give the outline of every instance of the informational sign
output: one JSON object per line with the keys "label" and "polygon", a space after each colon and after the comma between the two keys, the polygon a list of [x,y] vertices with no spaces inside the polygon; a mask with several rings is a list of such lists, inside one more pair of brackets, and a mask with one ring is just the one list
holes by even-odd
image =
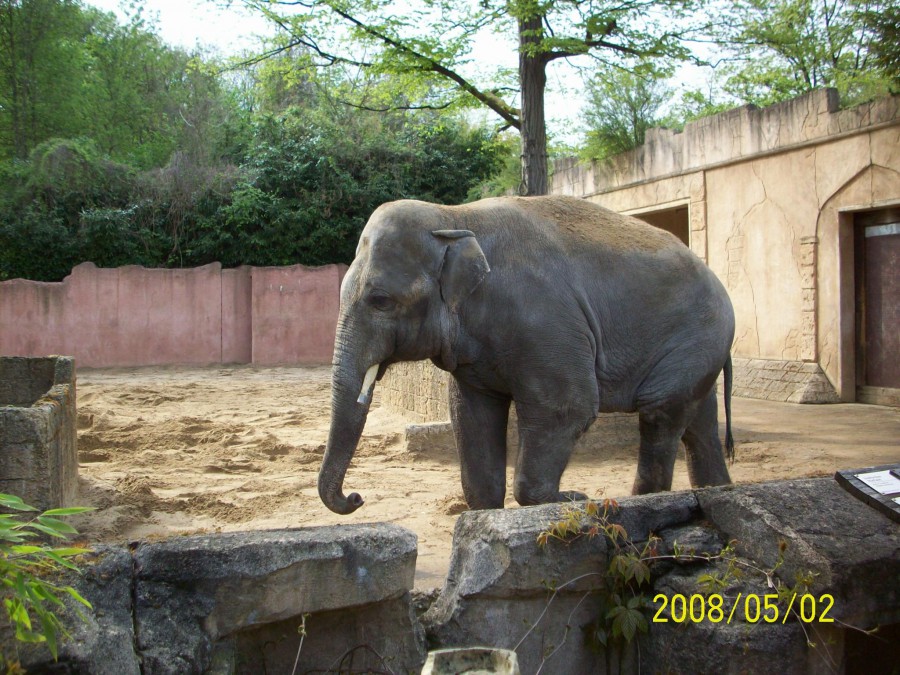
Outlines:
{"label": "informational sign", "polygon": [[834,475],[837,482],[854,496],[880,511],[900,524],[900,464],[896,464],[871,468],[839,471]]}

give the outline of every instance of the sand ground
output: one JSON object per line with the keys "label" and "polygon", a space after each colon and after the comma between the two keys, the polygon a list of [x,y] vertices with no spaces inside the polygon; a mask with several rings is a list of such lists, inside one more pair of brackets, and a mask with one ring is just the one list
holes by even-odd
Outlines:
{"label": "sand ground", "polygon": [[[91,541],[131,541],[179,534],[381,521],[401,524],[418,534],[417,588],[441,586],[448,565],[454,520],[465,509],[455,457],[446,451],[411,456],[404,443],[405,419],[378,406],[378,388],[363,438],[345,482],[346,491],[360,491],[367,504],[349,517],[328,512],[317,496],[316,478],[329,426],[330,367],[274,367],[237,366],[202,368],[176,367],[79,371],[77,387],[80,503],[98,509],[72,523]],[[833,474],[837,470],[900,462],[900,409],[851,404],[807,406],[743,399],[733,400],[736,459],[730,471],[736,483]],[[563,477],[562,489],[578,490],[593,496],[623,497],[629,493],[635,470],[636,447],[611,447],[601,451],[577,451]],[[684,461],[678,459],[673,489],[689,488]],[[508,506],[515,506],[509,487]]]}

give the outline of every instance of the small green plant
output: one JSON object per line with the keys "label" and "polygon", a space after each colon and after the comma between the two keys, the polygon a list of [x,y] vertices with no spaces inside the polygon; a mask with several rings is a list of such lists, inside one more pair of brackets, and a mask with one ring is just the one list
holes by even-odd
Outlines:
{"label": "small green plant", "polygon": [[552,540],[570,542],[582,537],[592,538],[602,535],[612,547],[608,569],[603,576],[600,616],[590,628],[589,641],[602,648],[621,647],[632,642],[637,632],[646,633],[648,629],[646,610],[650,603],[643,590],[650,582],[650,564],[668,556],[660,556],[657,549],[660,539],[652,535],[641,546],[632,541],[624,527],[609,518],[618,511],[618,503],[610,498],[600,502],[589,501],[582,507],[567,507],[561,519],[539,534],[537,544],[543,548]]}
{"label": "small green plant", "polygon": [[[596,574],[601,579],[598,585],[600,610],[597,619],[585,628],[587,643],[606,654],[607,672],[620,672],[626,652],[638,633],[648,633],[648,615],[653,605],[645,592],[650,586],[652,565],[661,561],[696,562],[711,563],[719,561],[728,561],[728,570],[720,580],[735,579],[740,572],[732,542],[716,553],[697,554],[692,551],[684,551],[675,543],[671,554],[659,553],[660,538],[651,534],[643,543],[634,542],[621,524],[611,521],[620,507],[615,500],[607,499],[601,502],[589,501],[583,506],[568,506],[560,520],[552,523],[538,535],[537,544],[545,548],[553,539],[567,544],[581,538],[603,536],[611,548],[607,570]],[[571,581],[556,589],[554,595],[573,582]]]}
{"label": "small green plant", "polygon": [[[0,507],[14,513],[0,513],[0,591],[9,621],[17,640],[28,643],[45,643],[55,660],[58,655],[58,645],[61,637],[67,637],[68,633],[55,611],[64,606],[63,597],[69,596],[85,607],[91,608],[91,604],[72,587],[57,584],[50,580],[64,569],[78,571],[74,558],[91,550],[75,547],[54,547],[40,540],[44,535],[54,539],[64,539],[78,532],[59,518],[92,510],[84,507],[59,508],[41,512],[16,496],[0,493]],[[0,664],[11,663],[0,654]],[[34,514],[26,520],[22,514]]]}

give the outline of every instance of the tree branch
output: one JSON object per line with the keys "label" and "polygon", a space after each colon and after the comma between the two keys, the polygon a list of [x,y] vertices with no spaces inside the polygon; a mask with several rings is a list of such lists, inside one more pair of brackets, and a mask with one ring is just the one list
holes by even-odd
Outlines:
{"label": "tree branch", "polygon": [[407,45],[382,33],[352,16],[346,12],[329,4],[329,9],[370,36],[395,49],[410,56],[423,65],[422,70],[437,74],[456,83],[461,89],[492,110],[511,126],[520,129],[519,111],[507,104],[494,94],[480,90],[459,74],[435,60],[418,52]]}
{"label": "tree branch", "polygon": [[454,104],[454,100],[444,104],[426,105],[394,105],[387,107],[377,108],[351,102],[343,99],[337,101],[344,105],[357,109],[372,112],[384,113],[399,110],[444,110],[449,108]]}

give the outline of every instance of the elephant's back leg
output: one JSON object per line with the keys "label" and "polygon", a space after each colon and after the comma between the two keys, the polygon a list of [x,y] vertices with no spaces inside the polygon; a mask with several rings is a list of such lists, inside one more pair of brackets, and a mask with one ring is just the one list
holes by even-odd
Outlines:
{"label": "elephant's back leg", "polygon": [[719,435],[718,418],[718,409],[715,388],[712,388],[700,405],[697,412],[686,428],[683,438],[686,448],[686,457],[690,482],[693,487],[700,487],[730,484],[731,480],[728,471]]}

